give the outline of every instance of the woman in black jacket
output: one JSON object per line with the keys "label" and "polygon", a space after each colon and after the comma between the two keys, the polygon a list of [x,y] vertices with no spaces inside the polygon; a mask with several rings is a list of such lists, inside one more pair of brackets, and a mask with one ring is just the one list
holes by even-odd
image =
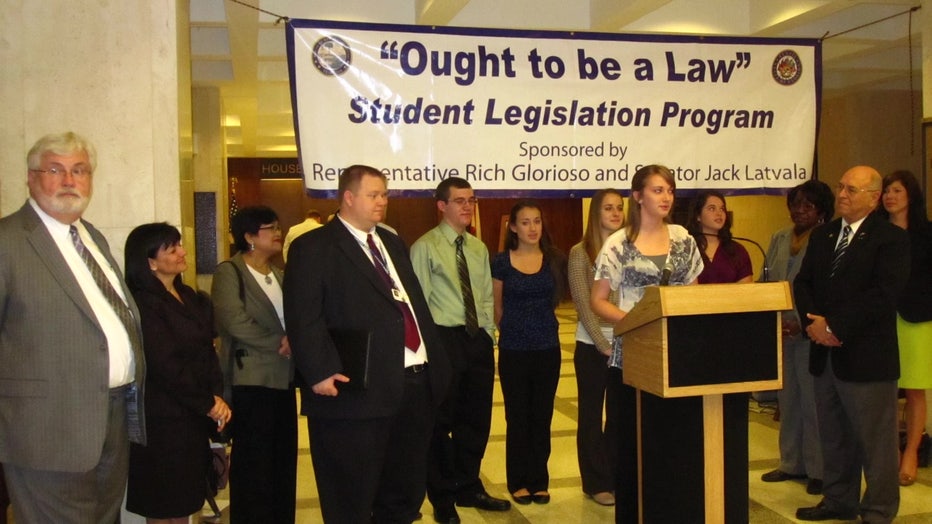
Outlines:
{"label": "woman in black jacket", "polygon": [[125,248],[126,280],[140,310],[147,370],[146,406],[148,446],[131,445],[127,501],[127,510],[147,517],[147,522],[187,522],[189,517],[203,506],[206,490],[205,480],[210,457],[209,437],[218,428],[222,429],[233,415],[221,396],[223,388],[219,362],[213,345],[214,331],[212,306],[208,298],[182,283],[181,274],[187,267],[179,232],[167,222],[140,225],[128,235]]}

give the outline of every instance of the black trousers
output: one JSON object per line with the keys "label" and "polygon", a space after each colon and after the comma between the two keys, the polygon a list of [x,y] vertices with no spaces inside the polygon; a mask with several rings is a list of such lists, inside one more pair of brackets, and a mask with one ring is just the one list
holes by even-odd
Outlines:
{"label": "black trousers", "polygon": [[233,445],[231,459],[230,482],[230,524],[257,524],[271,522],[278,524],[289,524],[295,522],[297,456],[297,425],[295,388],[281,390],[258,386],[233,386],[233,407],[235,415],[232,426]]}
{"label": "black trousers", "polygon": [[505,406],[506,426],[506,473],[508,489],[511,494],[525,487],[532,493],[547,490],[549,485],[548,462],[551,450],[551,440],[550,429],[554,406],[554,399],[560,373],[561,351],[557,348],[539,351],[499,350],[499,373]]}
{"label": "black trousers", "polygon": [[311,455],[324,523],[410,523],[415,520],[425,496],[428,449],[434,420],[434,408],[431,397],[427,372],[416,374],[407,373],[402,404],[393,416],[370,419],[343,419],[308,416]]}
{"label": "black trousers", "polygon": [[484,455],[490,432],[494,375],[493,341],[484,329],[471,338],[463,327],[437,327],[452,366],[453,372],[448,396],[439,409],[430,447],[427,489],[428,497],[434,507],[451,507],[455,502],[457,496],[485,492],[479,477],[481,462]]}
{"label": "black trousers", "polygon": [[[583,492],[592,495],[597,493],[615,491],[615,466],[617,458],[617,428],[619,413],[618,396],[606,394],[609,372],[607,357],[599,352],[594,345],[577,341],[574,357],[578,396],[577,452]],[[603,426],[603,411],[605,414]]]}

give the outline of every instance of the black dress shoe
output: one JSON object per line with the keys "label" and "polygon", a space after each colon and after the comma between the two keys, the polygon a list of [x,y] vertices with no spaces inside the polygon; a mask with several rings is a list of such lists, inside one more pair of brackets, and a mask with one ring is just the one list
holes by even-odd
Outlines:
{"label": "black dress shoe", "polygon": [[448,507],[440,507],[434,508],[434,518],[435,522],[443,524],[460,524],[461,520],[454,506],[450,506]]}
{"label": "black dress shoe", "polygon": [[784,472],[778,469],[776,469],[762,475],[760,479],[764,482],[780,482],[790,480],[804,479],[808,476],[804,474],[792,474]]}
{"label": "black dress shoe", "polygon": [[467,495],[458,496],[456,504],[462,507],[473,507],[481,510],[494,511],[506,511],[510,509],[511,503],[507,500],[493,497],[483,492],[478,492]]}
{"label": "black dress shoe", "polygon": [[544,493],[537,494],[532,494],[532,501],[537,504],[548,504],[551,498],[550,494]]}
{"label": "black dress shoe", "polygon": [[820,479],[809,479],[808,484],[807,482],[806,492],[811,495],[821,495],[823,487],[823,481]]}
{"label": "black dress shoe", "polygon": [[817,505],[812,507],[798,508],[796,512],[796,518],[800,520],[809,521],[840,520],[856,520],[859,514],[855,511],[847,513],[830,509],[824,505],[824,502],[821,502]]}

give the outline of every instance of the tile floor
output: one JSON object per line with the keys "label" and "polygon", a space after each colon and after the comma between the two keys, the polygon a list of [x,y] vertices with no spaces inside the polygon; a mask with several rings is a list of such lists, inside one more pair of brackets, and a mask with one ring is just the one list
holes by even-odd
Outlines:
{"label": "tile floor", "polygon": [[[552,427],[553,449],[550,464],[552,502],[547,505],[513,506],[509,512],[483,512],[470,508],[458,508],[463,524],[498,523],[573,524],[577,523],[614,522],[613,508],[599,506],[582,494],[575,449],[576,391],[573,364],[574,337],[576,316],[571,304],[566,304],[558,310],[563,357],[561,378],[558,388]],[[796,507],[814,505],[820,499],[806,494],[804,481],[764,484],[759,477],[778,465],[778,424],[772,420],[772,409],[761,408],[753,399],[750,403],[749,452],[750,508],[749,522],[762,524],[798,522],[794,517]],[[491,495],[506,498],[504,463],[505,435],[504,409],[500,391],[496,382],[491,436],[482,469],[484,484]],[[312,524],[321,522],[315,484],[309,456],[306,424],[303,418],[299,422],[299,447],[297,518],[298,524]],[[922,468],[916,485],[901,489],[901,505],[897,524],[932,523],[932,469]],[[425,524],[433,522],[431,505],[425,500],[422,510]],[[218,502],[222,509],[226,506],[225,493],[221,493]],[[226,513],[218,522],[229,522]]]}

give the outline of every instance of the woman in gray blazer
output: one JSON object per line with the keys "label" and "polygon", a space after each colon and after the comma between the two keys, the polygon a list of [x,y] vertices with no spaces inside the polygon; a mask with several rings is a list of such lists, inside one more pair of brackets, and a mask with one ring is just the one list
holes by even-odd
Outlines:
{"label": "woman in gray blazer", "polygon": [[233,442],[230,479],[230,507],[231,523],[294,523],[297,450],[297,427],[293,360],[284,328],[281,285],[283,271],[271,264],[271,259],[282,251],[282,234],[276,213],[265,205],[242,208],[232,219],[231,228],[237,252],[229,261],[219,264],[213,279],[212,292],[218,329],[221,339],[221,363],[231,404],[236,406],[237,420],[231,431]]}
{"label": "woman in gray blazer", "polygon": [[[762,475],[763,482],[778,482],[795,479],[808,479],[806,489],[809,494],[816,495],[821,494],[823,474],[823,460],[816,413],[813,378],[809,371],[810,342],[803,330],[797,311],[795,309],[782,312],[784,386],[778,393],[780,416],[779,446],[780,452],[780,466]],[[793,225],[777,232],[772,237],[765,263],[770,269],[770,280],[794,282],[806,252],[810,233],[819,225],[831,220],[834,210],[834,196],[830,187],[821,181],[810,180],[791,189],[787,195],[787,205]]]}

